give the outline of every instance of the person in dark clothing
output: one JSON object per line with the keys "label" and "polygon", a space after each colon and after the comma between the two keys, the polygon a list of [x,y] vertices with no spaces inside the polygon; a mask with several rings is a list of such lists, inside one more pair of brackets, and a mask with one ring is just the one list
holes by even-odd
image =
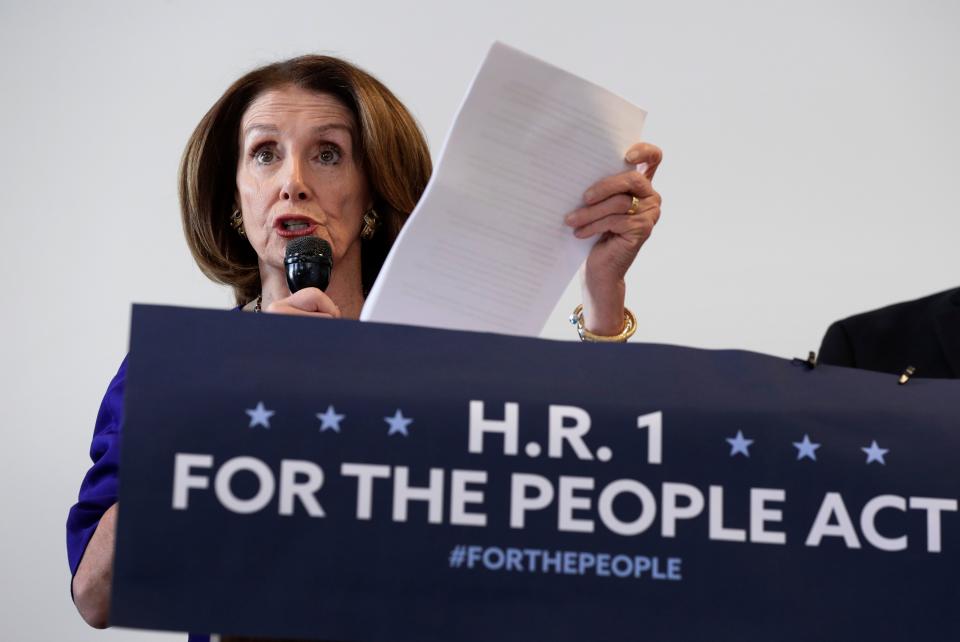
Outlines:
{"label": "person in dark clothing", "polygon": [[826,332],[821,345],[818,360],[822,364],[845,366],[901,375],[911,365],[915,370],[913,377],[934,378],[960,378],[960,287],[910,301],[898,303],[875,310],[855,315],[833,323]]}

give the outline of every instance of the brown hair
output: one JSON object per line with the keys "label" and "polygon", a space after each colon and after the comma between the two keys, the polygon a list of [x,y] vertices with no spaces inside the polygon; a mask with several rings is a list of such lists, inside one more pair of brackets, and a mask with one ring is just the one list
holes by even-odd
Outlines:
{"label": "brown hair", "polygon": [[374,237],[361,244],[362,288],[365,293],[369,291],[393,242],[424,190],[432,170],[428,147],[418,125],[402,103],[379,81],[364,71],[342,60],[330,56],[308,55],[272,64],[253,70],[234,82],[204,116],[189,139],[180,164],[179,195],[184,232],[192,254],[203,273],[213,280],[232,286],[238,306],[252,300],[261,291],[257,256],[251,245],[230,226],[230,217],[234,208],[241,118],[252,101],[265,91],[287,84],[334,95],[354,114],[359,131],[355,137],[357,158],[370,186],[373,203],[382,223]]}

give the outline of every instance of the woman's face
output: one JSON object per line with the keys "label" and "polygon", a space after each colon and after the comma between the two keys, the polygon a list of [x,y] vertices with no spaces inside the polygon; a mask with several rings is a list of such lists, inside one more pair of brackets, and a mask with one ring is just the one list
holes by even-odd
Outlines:
{"label": "woman's face", "polygon": [[259,257],[261,269],[282,269],[286,244],[294,237],[312,235],[327,240],[332,247],[335,265],[359,267],[360,251],[359,233],[363,214],[371,205],[367,182],[354,154],[353,136],[357,128],[351,111],[331,94],[315,92],[290,85],[264,92],[251,103],[241,120],[240,151],[236,177],[237,197],[247,238]]}

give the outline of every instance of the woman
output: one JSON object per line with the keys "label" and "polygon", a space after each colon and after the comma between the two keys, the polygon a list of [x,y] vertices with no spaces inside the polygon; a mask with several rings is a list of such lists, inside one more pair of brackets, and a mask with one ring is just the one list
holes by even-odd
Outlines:
{"label": "woman", "polygon": [[[259,68],[236,81],[201,120],[187,145],[180,170],[180,197],[185,235],[198,265],[211,279],[232,286],[240,309],[326,318],[358,318],[363,302],[397,234],[426,186],[431,170],[428,148],[413,118],[387,88],[366,73],[338,59],[322,56],[306,56]],[[660,198],[650,183],[662,156],[658,147],[640,143],[627,150],[625,160],[644,171],[628,171],[600,180],[586,191],[583,204],[563,219],[577,237],[598,237],[586,262],[583,307],[579,317],[582,338],[594,340],[625,340],[635,327],[624,307],[625,273],[660,216]],[[79,612],[90,625],[103,628],[107,622],[116,514],[118,446],[125,370],[125,362],[109,387],[97,419],[91,452],[94,464],[82,483],[78,503],[71,509],[67,525],[73,596]],[[291,295],[286,284],[283,261],[286,242],[302,235],[315,235],[330,242],[335,266],[327,291],[309,287]]]}

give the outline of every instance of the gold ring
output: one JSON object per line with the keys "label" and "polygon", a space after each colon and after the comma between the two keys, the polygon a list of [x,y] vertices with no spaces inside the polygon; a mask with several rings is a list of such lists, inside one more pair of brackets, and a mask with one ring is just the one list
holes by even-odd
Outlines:
{"label": "gold ring", "polygon": [[636,213],[640,205],[640,201],[637,196],[633,195],[630,208],[626,212],[626,214],[632,216]]}

